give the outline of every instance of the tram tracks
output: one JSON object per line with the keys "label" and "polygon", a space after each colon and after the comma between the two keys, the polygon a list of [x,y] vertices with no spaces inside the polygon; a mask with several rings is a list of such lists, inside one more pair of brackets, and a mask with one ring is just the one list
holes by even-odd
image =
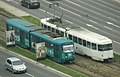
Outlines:
{"label": "tram tracks", "polygon": [[119,63],[115,61],[110,63],[102,62],[93,61],[93,60],[85,56],[76,55],[76,59],[73,63],[73,64],[64,65],[70,68],[74,69],[78,71],[88,75],[88,76],[95,77],[120,77],[119,75],[120,73],[120,64]]}

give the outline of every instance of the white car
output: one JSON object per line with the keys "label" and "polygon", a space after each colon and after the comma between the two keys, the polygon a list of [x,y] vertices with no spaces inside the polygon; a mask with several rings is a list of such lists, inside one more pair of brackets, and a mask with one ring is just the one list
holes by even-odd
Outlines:
{"label": "white car", "polygon": [[5,63],[5,68],[11,71],[13,72],[11,73],[15,73],[26,72],[27,68],[25,64],[25,62],[24,62],[18,58],[14,57],[10,57],[9,59],[8,57]]}

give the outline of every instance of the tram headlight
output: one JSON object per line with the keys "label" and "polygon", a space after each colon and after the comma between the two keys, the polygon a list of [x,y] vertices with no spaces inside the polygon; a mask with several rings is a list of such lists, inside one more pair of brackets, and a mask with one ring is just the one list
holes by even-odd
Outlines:
{"label": "tram headlight", "polygon": [[64,57],[67,58],[67,56]]}
{"label": "tram headlight", "polygon": [[102,57],[104,56],[102,55],[101,55]]}

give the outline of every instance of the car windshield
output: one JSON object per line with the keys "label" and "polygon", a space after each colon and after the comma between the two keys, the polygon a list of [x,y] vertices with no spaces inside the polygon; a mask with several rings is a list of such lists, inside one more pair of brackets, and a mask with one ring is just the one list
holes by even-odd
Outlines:
{"label": "car windshield", "polygon": [[13,64],[14,65],[19,65],[23,64],[23,61],[19,60],[18,61],[14,61]]}
{"label": "car windshield", "polygon": [[31,0],[31,2],[39,2],[36,0]]}

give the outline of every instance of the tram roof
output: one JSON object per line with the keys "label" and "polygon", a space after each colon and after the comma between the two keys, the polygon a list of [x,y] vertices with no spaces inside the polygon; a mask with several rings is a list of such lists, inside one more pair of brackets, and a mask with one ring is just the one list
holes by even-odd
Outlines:
{"label": "tram roof", "polygon": [[[46,22],[48,22],[48,24],[52,26],[54,24],[55,27],[60,27],[60,28],[64,28],[65,29],[67,28],[67,29],[77,29],[77,28],[80,28],[77,26],[69,22],[70,22],[65,20],[65,21],[59,20],[59,18],[55,18],[54,20],[53,18],[46,18],[41,20],[42,23],[46,23],[47,24]],[[50,24],[49,23],[50,23]],[[52,25],[51,24],[52,24]]]}
{"label": "tram roof", "polygon": [[[53,18],[45,18],[41,20],[42,23],[47,25],[53,27],[53,28],[58,27],[57,29],[64,31],[65,31],[66,27],[67,29],[67,33],[80,38],[90,42],[101,44],[105,44],[112,43],[112,40],[107,37],[96,33],[88,30],[84,28],[76,26],[71,23],[66,21],[62,21],[62,22],[61,24],[59,20],[53,20]],[[61,28],[63,29],[60,29]]]}
{"label": "tram roof", "polygon": [[43,34],[48,37],[53,38],[57,38],[62,36],[56,33],[54,33],[50,31],[37,26],[30,26],[32,27],[27,27],[33,32],[34,32],[35,35],[36,33],[39,34]]}
{"label": "tram roof", "polygon": [[67,33],[80,38],[93,43],[101,44],[105,44],[112,43],[112,40],[105,36],[98,34],[94,32],[92,32],[88,30],[83,30],[85,31],[77,29],[73,29],[67,32]]}
{"label": "tram roof", "polygon": [[42,29],[38,29],[38,30],[31,32],[31,34],[37,36],[37,37],[45,40],[46,41],[47,41],[57,44],[61,44],[67,42],[74,42],[66,38],[62,37],[59,35],[55,33],[53,33],[47,30]]}
{"label": "tram roof", "polygon": [[24,20],[19,19],[15,18],[16,19],[7,19],[6,24],[20,29],[24,31],[29,31],[29,29],[27,27],[35,25],[31,23]]}

